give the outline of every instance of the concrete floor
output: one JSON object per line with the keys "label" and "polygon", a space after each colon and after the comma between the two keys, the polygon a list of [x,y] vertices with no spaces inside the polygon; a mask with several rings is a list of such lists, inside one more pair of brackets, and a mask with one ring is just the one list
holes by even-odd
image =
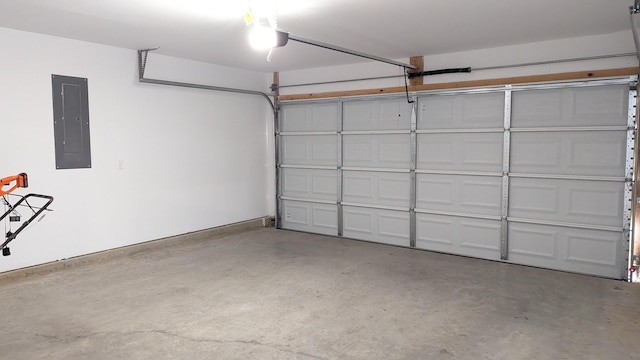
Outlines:
{"label": "concrete floor", "polygon": [[101,263],[87,264],[40,276],[0,283],[0,359],[441,359],[640,359],[640,286],[622,282],[315,235],[263,228],[220,238],[185,242],[179,245],[150,250]]}

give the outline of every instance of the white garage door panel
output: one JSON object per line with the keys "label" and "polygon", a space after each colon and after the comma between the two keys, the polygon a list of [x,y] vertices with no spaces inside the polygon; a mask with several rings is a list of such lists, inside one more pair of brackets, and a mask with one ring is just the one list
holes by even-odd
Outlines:
{"label": "white garage door panel", "polygon": [[509,258],[511,262],[528,265],[585,273],[617,278],[622,270],[621,255],[622,246],[621,241],[622,237],[621,233],[615,232],[570,228],[542,225],[519,223],[509,223]]}
{"label": "white garage door panel", "polygon": [[416,248],[437,251],[496,260],[500,258],[500,243],[501,225],[499,221],[427,214],[416,214]]}
{"label": "white garage door panel", "polygon": [[316,233],[330,235],[337,235],[337,205],[321,204],[283,200],[283,213],[282,226],[286,229]]}
{"label": "white garage door panel", "polygon": [[283,186],[282,193],[283,196],[306,199],[323,200],[330,200],[337,201],[337,171],[332,170],[302,169],[282,168],[282,182]]}
{"label": "white garage door panel", "polygon": [[343,102],[343,109],[344,116],[343,125],[343,129],[347,131],[368,130],[410,130],[411,114],[412,106],[404,99],[386,99],[388,100]]}
{"label": "white garage door panel", "polygon": [[502,177],[469,176],[417,174],[417,202],[415,206],[419,209],[500,216],[501,212],[502,186]]}
{"label": "white garage door panel", "polygon": [[634,78],[589,80],[571,83],[509,86],[496,88],[418,92],[416,104],[408,104],[404,95],[282,103],[278,181],[278,219],[282,228],[325,234],[475,257],[615,278],[624,276],[629,250],[629,239],[624,239],[624,228],[629,228],[628,211],[632,199],[629,184],[625,181],[632,163],[628,125],[634,109],[629,102],[637,92],[628,90]]}
{"label": "white garage door panel", "polygon": [[512,133],[511,138],[511,171],[518,173],[535,173],[608,176],[625,176],[626,132],[622,131],[599,131],[597,132],[574,132],[566,133],[562,132],[546,133]]}
{"label": "white garage door panel", "polygon": [[628,86],[624,85],[558,89],[532,90],[514,92],[512,96],[512,127],[544,127],[548,126],[559,127],[608,125],[626,125],[628,108]]}
{"label": "white garage door panel", "polygon": [[286,136],[282,137],[282,163],[288,165],[305,165],[328,166],[337,166],[337,135],[315,135],[313,136]]}
{"label": "white garage door panel", "polygon": [[622,214],[624,198],[624,183],[619,182],[586,181],[568,180],[512,178],[510,185],[509,215],[518,218],[538,219],[574,223],[622,227]]}
{"label": "white garage door panel", "polygon": [[344,171],[343,176],[343,201],[354,203],[383,205],[409,208],[410,204],[410,175],[406,173],[363,172],[355,171]]}
{"label": "white garage door panel", "polygon": [[283,107],[281,118],[281,131],[299,132],[310,131],[337,131],[338,127],[338,104],[334,102],[332,103],[290,105]]}
{"label": "white garage door panel", "polygon": [[386,210],[365,208],[361,208],[345,206],[343,210],[344,218],[344,236],[352,238],[402,246],[409,246],[409,213],[405,212]]}
{"label": "white garage door panel", "polygon": [[456,170],[498,172],[502,172],[503,138],[503,133],[450,133],[446,134],[418,134],[418,168],[425,170]]}
{"label": "white garage door panel", "polygon": [[344,159],[344,166],[351,167],[386,168],[409,169],[410,164],[409,160],[410,156],[410,135],[395,134],[393,135],[343,135]]}
{"label": "white garage door panel", "polygon": [[464,95],[430,96],[419,99],[419,105],[420,113],[418,125],[418,129],[422,130],[427,129],[467,129],[490,128],[503,128],[504,119],[504,95],[501,91],[496,93]]}

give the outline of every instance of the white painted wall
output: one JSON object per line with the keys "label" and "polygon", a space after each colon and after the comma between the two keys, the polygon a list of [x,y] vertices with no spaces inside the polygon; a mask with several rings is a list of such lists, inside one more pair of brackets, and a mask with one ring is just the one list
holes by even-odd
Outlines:
{"label": "white painted wall", "polygon": [[[433,70],[447,68],[468,67],[477,68],[491,66],[506,65],[584,57],[635,52],[631,30],[601,35],[564,39],[445,54],[429,55],[424,58],[425,70]],[[579,71],[621,68],[639,66],[636,57],[617,58],[585,61],[472,72],[463,74],[450,74],[424,77],[425,84],[487,79]],[[280,72],[280,85],[299,84],[390,75],[402,75],[401,68],[383,63],[367,62],[367,63],[292,71]],[[404,86],[404,79],[400,78],[285,88],[280,91],[281,95],[311,93]],[[408,63],[409,59],[396,59]]]}
{"label": "white painted wall", "polygon": [[[28,172],[30,187],[19,193],[33,192],[54,195],[53,210],[41,222],[32,224],[11,245],[12,257],[0,257],[0,271],[4,271],[274,214],[274,196],[272,151],[265,151],[272,143],[270,108],[264,99],[252,96],[168,87],[137,83],[137,51],[0,28],[0,43],[2,47],[0,102],[0,177]],[[92,169],[55,170],[51,82],[51,74],[88,77],[92,160]],[[264,74],[167,57],[150,55],[147,76],[166,79],[266,91],[270,79]]]}
{"label": "white painted wall", "polygon": [[[0,272],[273,214],[275,196],[272,116],[266,101],[258,97],[137,83],[136,51],[0,28],[0,42],[3,46],[0,95],[0,154],[0,177],[25,171],[30,175],[30,192],[55,195],[54,210],[43,221],[32,225],[11,244],[13,256],[0,258]],[[634,45],[630,31],[611,34],[526,44],[425,57],[425,68],[478,67],[608,54],[634,52]],[[55,170],[50,74],[88,77],[93,168],[80,170]],[[266,91],[271,75],[151,54],[146,77]],[[426,77],[425,83],[433,83],[637,66],[635,57],[622,58]],[[369,62],[361,64],[281,72],[280,81],[282,85],[385,75],[400,75],[402,70],[390,65]],[[282,89],[281,94],[361,89],[404,85],[402,78]]]}

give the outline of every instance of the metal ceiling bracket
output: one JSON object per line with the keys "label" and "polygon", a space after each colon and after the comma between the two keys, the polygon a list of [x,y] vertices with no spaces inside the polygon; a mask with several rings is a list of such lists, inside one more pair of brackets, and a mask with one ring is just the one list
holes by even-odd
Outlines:
{"label": "metal ceiling bracket", "polygon": [[148,53],[150,51],[154,51],[159,49],[159,47],[155,47],[157,48],[150,48],[146,49],[138,50],[138,70],[139,79],[143,79],[147,61]]}

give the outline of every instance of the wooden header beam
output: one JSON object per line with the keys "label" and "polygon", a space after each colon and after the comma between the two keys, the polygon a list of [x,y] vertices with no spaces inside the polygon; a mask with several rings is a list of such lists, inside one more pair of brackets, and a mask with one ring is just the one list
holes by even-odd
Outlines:
{"label": "wooden header beam", "polygon": [[273,75],[273,84],[275,85],[274,92],[274,106],[276,109],[278,104],[279,98],[279,72],[274,72]]}
{"label": "wooden header beam", "polygon": [[[424,56],[414,56],[410,58],[410,64],[415,66],[418,68],[415,70],[410,72],[422,73],[424,70]],[[412,86],[423,85],[424,83],[424,78],[423,76],[419,76],[410,79],[410,85]]]}
{"label": "wooden header beam", "polygon": [[[409,92],[424,91],[497,86],[515,84],[579,80],[598,78],[616,77],[638,75],[639,69],[635,67],[626,68],[602,70],[570,72],[553,74],[537,75],[491,79],[443,83],[432,84],[414,85],[409,86]],[[399,93],[405,92],[405,86],[394,87],[371,89],[317,93],[285,95],[279,97],[279,101],[304,100],[327,98],[332,98],[369,95]]]}

